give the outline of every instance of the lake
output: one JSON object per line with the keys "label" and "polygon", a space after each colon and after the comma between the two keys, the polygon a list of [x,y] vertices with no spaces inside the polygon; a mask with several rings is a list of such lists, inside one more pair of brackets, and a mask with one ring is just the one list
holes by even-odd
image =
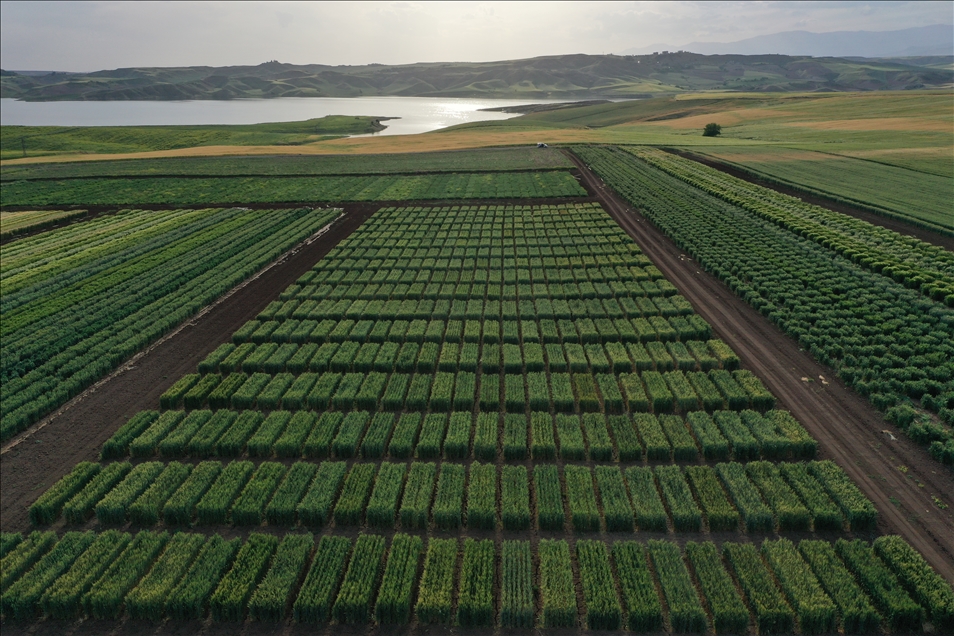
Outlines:
{"label": "lake", "polygon": [[242,124],[304,120],[331,115],[361,115],[401,118],[383,122],[388,128],[374,135],[417,134],[468,122],[507,119],[518,115],[495,112],[483,112],[479,109],[535,103],[555,103],[571,100],[543,99],[513,100],[501,99],[439,98],[382,96],[383,97],[242,99],[213,101],[83,101],[27,102],[0,98],[0,125],[60,126],[100,126]]}

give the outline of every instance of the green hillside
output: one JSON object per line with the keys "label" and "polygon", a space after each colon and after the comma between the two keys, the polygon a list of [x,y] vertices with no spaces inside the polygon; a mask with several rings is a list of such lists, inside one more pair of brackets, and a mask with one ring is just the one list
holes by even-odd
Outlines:
{"label": "green hillside", "polygon": [[160,68],[127,68],[83,74],[60,73],[38,76],[19,75],[5,71],[0,79],[0,97],[37,101],[68,100],[168,100],[294,97],[419,96],[540,98],[545,97],[629,97],[700,90],[807,91],[903,90],[951,85],[954,71],[947,68],[926,68],[887,60],[879,61],[775,55],[702,55],[684,52],[637,56],[597,55],[565,55],[482,63],[425,63],[391,66],[376,64],[356,66],[297,65],[269,62],[257,66]]}

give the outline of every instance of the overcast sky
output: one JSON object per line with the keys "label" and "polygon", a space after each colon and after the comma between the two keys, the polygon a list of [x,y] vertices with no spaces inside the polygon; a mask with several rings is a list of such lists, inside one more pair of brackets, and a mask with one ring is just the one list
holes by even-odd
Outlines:
{"label": "overcast sky", "polygon": [[954,2],[935,2],[507,2],[336,2],[302,3],[268,2],[0,2],[0,64],[4,69],[25,70],[90,71],[135,66],[252,65],[275,59],[290,63],[350,64],[501,60],[570,53],[614,53],[658,43],[675,47],[693,41],[727,42],[784,31],[803,30],[818,32],[853,30],[883,31],[954,22]]}

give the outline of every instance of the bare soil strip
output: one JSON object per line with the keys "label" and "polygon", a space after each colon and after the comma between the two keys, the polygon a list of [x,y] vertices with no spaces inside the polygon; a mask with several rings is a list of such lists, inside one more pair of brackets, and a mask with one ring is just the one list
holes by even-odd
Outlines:
{"label": "bare soil strip", "polygon": [[695,311],[712,324],[714,333],[734,348],[745,366],[757,374],[778,399],[780,407],[790,410],[819,442],[821,457],[832,459],[843,468],[874,503],[879,511],[878,534],[899,534],[915,547],[941,575],[954,583],[954,516],[951,508],[943,510],[934,505],[933,495],[954,507],[951,497],[953,482],[950,471],[928,455],[927,451],[892,427],[895,439],[884,429],[890,427],[873,406],[838,379],[834,370],[818,363],[793,340],[685,254],[675,244],[610,189],[574,155],[588,191],[597,193],[604,207],[694,307]]}
{"label": "bare soil strip", "polygon": [[808,203],[857,218],[867,222],[944,248],[954,252],[954,237],[945,236],[924,228],[909,224],[901,220],[884,216],[794,188],[763,180],[749,172],[721,162],[711,157],[704,156],[687,151],[670,151],[675,154],[698,162],[743,180],[802,200]]}
{"label": "bare soil strip", "polygon": [[317,240],[301,246],[282,263],[270,268],[199,319],[193,318],[173,336],[147,351],[130,369],[112,376],[97,388],[72,401],[46,424],[0,458],[0,527],[5,531],[29,531],[27,508],[38,496],[81,461],[95,460],[102,444],[120,426],[140,410],[155,408],[160,395],[182,375],[193,372],[199,362],[247,321],[253,318],[284,289],[307,271],[343,239],[348,236],[378,209],[378,204],[346,206],[346,214]]}

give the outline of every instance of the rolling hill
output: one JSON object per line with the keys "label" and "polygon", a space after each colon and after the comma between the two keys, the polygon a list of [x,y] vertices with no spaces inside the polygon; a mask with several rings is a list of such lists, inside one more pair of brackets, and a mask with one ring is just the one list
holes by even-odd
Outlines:
{"label": "rolling hill", "polygon": [[887,60],[856,60],[777,55],[702,55],[683,51],[654,55],[565,55],[482,63],[433,63],[392,66],[376,64],[360,66],[291,65],[273,61],[256,66],[158,68],[130,68],[100,71],[87,74],[21,74],[6,70],[0,78],[0,96],[30,101],[79,100],[170,100],[299,97],[416,96],[533,98],[634,97],[702,90],[778,91],[830,91],[903,90],[949,86],[954,82],[954,70],[918,67]]}

